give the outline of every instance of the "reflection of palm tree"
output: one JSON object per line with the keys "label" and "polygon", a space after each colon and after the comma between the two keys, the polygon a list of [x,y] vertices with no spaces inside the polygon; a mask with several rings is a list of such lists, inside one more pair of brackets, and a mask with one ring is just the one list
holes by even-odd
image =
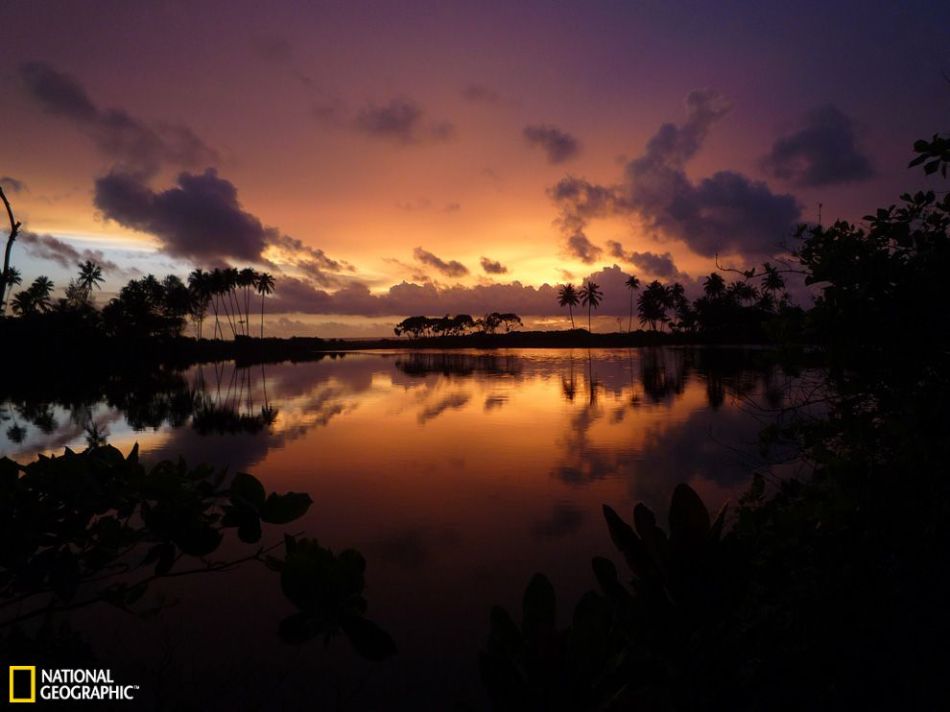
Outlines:
{"label": "reflection of palm tree", "polygon": [[558,294],[558,301],[560,306],[563,307],[567,306],[569,309],[569,313],[573,330],[575,327],[572,310],[573,306],[576,306],[579,302],[579,298],[577,292],[572,284],[565,284],[560,287]]}
{"label": "reflection of palm tree", "polygon": [[632,322],[634,303],[634,296],[633,294],[635,290],[639,289],[640,285],[640,281],[636,276],[630,275],[624,283],[630,292],[630,307],[628,325],[628,332],[632,332]]}
{"label": "reflection of palm tree", "polygon": [[588,307],[588,318],[589,332],[592,332],[591,323],[591,311],[599,306],[603,298],[603,293],[597,284],[589,280],[585,286],[581,289],[579,294],[582,304]]}
{"label": "reflection of palm tree", "polygon": [[274,277],[266,273],[260,273],[257,277],[256,287],[258,292],[261,296],[261,326],[260,330],[261,336],[263,340],[264,322],[264,300],[265,296],[273,293],[275,282]]}
{"label": "reflection of palm tree", "polygon": [[569,379],[562,379],[562,390],[563,394],[569,401],[573,402],[576,395],[576,385],[574,373],[573,351],[569,355]]}

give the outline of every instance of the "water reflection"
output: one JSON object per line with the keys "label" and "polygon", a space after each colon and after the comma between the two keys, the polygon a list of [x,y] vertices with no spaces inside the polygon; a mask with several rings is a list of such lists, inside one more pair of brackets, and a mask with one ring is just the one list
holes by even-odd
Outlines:
{"label": "water reflection", "polygon": [[[688,481],[712,507],[737,494],[760,459],[756,442],[764,420],[775,415],[802,378],[762,351],[666,349],[638,350],[522,350],[503,353],[451,352],[330,355],[310,361],[244,368],[226,363],[136,377],[117,375],[101,383],[34,386],[3,394],[0,452],[21,461],[65,447],[84,448],[91,427],[121,450],[138,441],[145,457],[201,461],[257,474],[269,490],[310,492],[315,504],[299,528],[316,533],[330,547],[355,546],[367,556],[367,589],[377,618],[396,638],[401,653],[370,683],[347,662],[322,658],[285,682],[288,697],[297,683],[309,695],[306,680],[352,678],[358,691],[353,708],[386,707],[386,700],[405,699],[407,708],[446,708],[461,700],[479,708],[483,695],[472,660],[482,641],[488,607],[495,602],[516,606],[525,578],[534,570],[548,571],[567,601],[589,587],[589,557],[612,552],[600,514],[602,503],[627,512],[641,499],[662,516],[674,484]],[[161,632],[181,647],[181,669],[206,669],[216,657],[212,648],[233,650],[243,666],[231,667],[237,678],[274,667],[276,678],[285,655],[272,639],[281,604],[242,572],[221,583],[189,591],[187,630]],[[260,634],[234,631],[233,621],[272,607],[274,621],[262,620]],[[22,437],[11,437],[10,428],[23,428]]]}

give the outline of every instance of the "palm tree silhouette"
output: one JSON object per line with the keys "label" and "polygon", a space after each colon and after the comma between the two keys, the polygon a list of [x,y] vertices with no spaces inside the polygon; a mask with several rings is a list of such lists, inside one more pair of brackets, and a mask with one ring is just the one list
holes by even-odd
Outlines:
{"label": "palm tree silhouette", "polygon": [[626,287],[630,290],[630,307],[628,325],[628,332],[632,332],[632,322],[634,306],[634,296],[633,294],[635,290],[639,289],[640,285],[640,281],[636,276],[630,275],[625,282]]}
{"label": "palm tree silhouette", "polygon": [[91,260],[87,260],[79,264],[79,274],[78,285],[87,302],[94,288],[101,289],[101,285],[104,281],[102,266]]}
{"label": "palm tree silhouette", "polygon": [[572,329],[576,328],[573,317],[572,308],[579,303],[579,298],[577,292],[572,284],[565,284],[560,287],[558,294],[558,302],[561,307],[569,307],[569,313],[572,325]]}
{"label": "palm tree silhouette", "polygon": [[271,294],[274,290],[275,280],[270,274],[264,273],[257,274],[256,288],[261,297],[261,328],[260,326],[261,339],[263,339],[264,327],[264,300],[266,295]]}
{"label": "palm tree silhouette", "polygon": [[7,301],[11,294],[15,286],[19,286],[22,282],[22,276],[18,269],[14,267],[9,267],[7,271],[6,282],[4,293],[0,294],[0,315],[5,314]]}
{"label": "palm tree silhouette", "polygon": [[244,290],[244,335],[249,336],[250,289],[257,286],[258,273],[250,268],[244,268],[238,273],[237,284]]}
{"label": "palm tree silhouette", "polygon": [[725,282],[721,275],[714,272],[703,280],[703,285],[704,293],[709,297],[714,299],[724,295],[726,286]]}
{"label": "palm tree silhouette", "polygon": [[592,333],[591,320],[591,311],[599,306],[603,298],[603,293],[600,289],[599,285],[589,280],[585,286],[583,286],[579,293],[581,303],[588,307],[588,331]]}

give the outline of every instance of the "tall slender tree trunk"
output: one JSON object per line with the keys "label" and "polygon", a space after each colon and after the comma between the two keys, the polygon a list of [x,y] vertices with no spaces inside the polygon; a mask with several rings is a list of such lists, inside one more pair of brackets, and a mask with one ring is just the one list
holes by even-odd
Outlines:
{"label": "tall slender tree trunk", "polygon": [[572,330],[576,329],[575,322],[573,316],[572,309],[572,305],[569,304],[569,313],[572,325]]}
{"label": "tall slender tree trunk", "polygon": [[8,287],[13,286],[8,284],[9,274],[9,266],[13,244],[15,242],[21,223],[16,221],[10,204],[1,187],[0,189],[0,199],[3,203],[9,219],[10,229],[5,249],[3,267],[0,273],[0,315],[5,314],[6,304],[6,296],[8,291]]}
{"label": "tall slender tree trunk", "polygon": [[592,333],[591,318],[591,313],[592,307],[590,303],[588,305],[589,329],[589,333]]}
{"label": "tall slender tree trunk", "polygon": [[265,296],[262,292],[261,297],[261,316],[260,337],[263,341],[264,333],[264,298]]}
{"label": "tall slender tree trunk", "polygon": [[633,308],[634,304],[633,293],[631,289],[630,300],[630,307],[628,325],[628,333],[632,333],[632,324]]}

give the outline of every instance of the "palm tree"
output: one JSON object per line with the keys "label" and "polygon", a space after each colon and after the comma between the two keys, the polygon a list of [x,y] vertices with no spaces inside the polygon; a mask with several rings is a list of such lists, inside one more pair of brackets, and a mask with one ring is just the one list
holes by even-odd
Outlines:
{"label": "palm tree", "polygon": [[266,295],[271,294],[274,290],[275,280],[271,275],[262,272],[257,274],[256,288],[261,297],[261,339],[263,339],[264,323],[264,299]]}
{"label": "palm tree", "polygon": [[101,289],[101,285],[104,281],[102,266],[91,260],[87,260],[79,264],[80,270],[78,284],[88,298],[94,288]]}
{"label": "palm tree", "polygon": [[13,312],[19,316],[25,316],[48,311],[51,307],[50,295],[54,287],[53,283],[47,276],[40,276],[25,290],[18,292],[12,301]]}
{"label": "palm tree", "polygon": [[249,336],[249,321],[250,299],[250,287],[256,287],[258,276],[257,272],[250,268],[244,268],[238,273],[237,280],[237,284],[244,290],[244,330],[245,336]]}
{"label": "palm tree", "polygon": [[603,293],[600,289],[599,285],[589,280],[585,286],[581,289],[579,295],[582,303],[588,307],[588,318],[589,326],[588,331],[592,333],[591,320],[591,311],[599,306],[603,298]]}
{"label": "palm tree", "polygon": [[632,332],[632,324],[634,301],[633,292],[640,288],[640,281],[636,276],[630,275],[625,282],[626,287],[630,290],[630,307],[628,325],[628,332]]}
{"label": "palm tree", "polygon": [[7,300],[12,292],[14,286],[19,286],[22,282],[21,274],[18,269],[14,267],[9,267],[6,278],[6,283],[4,291],[0,296],[0,315],[5,315]]}
{"label": "palm tree", "polygon": [[569,313],[572,325],[573,330],[575,326],[573,317],[572,308],[579,303],[579,298],[577,292],[572,284],[566,284],[559,287],[558,298],[558,302],[561,307],[569,307]]}
{"label": "palm tree", "polygon": [[722,276],[714,272],[704,279],[703,284],[704,293],[709,297],[715,299],[722,296],[725,292],[726,285]]}
{"label": "palm tree", "polygon": [[638,301],[638,310],[641,323],[649,323],[653,331],[657,331],[657,324],[668,321],[667,311],[671,303],[670,290],[660,282],[655,280],[649,284],[641,294]]}

